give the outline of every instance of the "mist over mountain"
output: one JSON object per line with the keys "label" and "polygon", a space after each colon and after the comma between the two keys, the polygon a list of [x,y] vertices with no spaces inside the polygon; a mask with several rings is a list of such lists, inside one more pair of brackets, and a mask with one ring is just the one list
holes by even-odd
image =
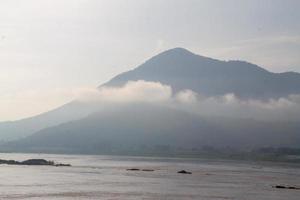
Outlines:
{"label": "mist over mountain", "polygon": [[241,98],[265,99],[285,97],[291,94],[300,94],[300,74],[292,72],[280,73],[272,73],[256,65],[242,61],[222,61],[201,56],[194,54],[183,48],[176,48],[164,52],[150,59],[143,64],[133,70],[121,74],[115,77],[104,85],[107,86],[120,86],[129,81],[145,80],[146,81],[158,82],[171,86],[175,92],[180,90],[189,89],[201,94],[209,96],[222,95],[232,93]]}
{"label": "mist over mountain", "polygon": [[95,153],[120,154],[141,153],[153,151],[157,148],[163,147],[174,150],[179,149],[200,149],[206,146],[211,146],[215,148],[224,148],[228,147],[245,150],[268,146],[277,147],[285,146],[296,147],[300,144],[300,135],[297,134],[300,127],[299,123],[280,123],[262,122],[254,120],[223,118],[222,117],[211,119],[159,105],[146,103],[132,103],[128,104],[121,104],[109,106],[99,112],[82,119],[69,122],[49,128],[44,129],[26,138],[8,144],[4,150],[15,150],[24,152],[73,153]]}
{"label": "mist over mountain", "polygon": [[300,145],[299,131],[300,111],[300,74],[292,72],[280,73],[272,73],[258,66],[242,61],[221,61],[197,55],[181,48],[176,48],[164,52],[152,58],[133,70],[120,74],[98,88],[84,92],[78,99],[52,111],[34,117],[13,122],[0,122],[0,140],[17,140],[1,145],[0,150],[11,151],[75,153],[115,153],[141,151],[150,151],[160,146],[167,146],[175,149],[179,148],[196,149],[205,146],[211,146],[220,148],[227,147],[242,149],[249,149],[267,146],[282,147],[296,147]]}
{"label": "mist over mountain", "polygon": [[80,118],[86,116],[91,113],[98,109],[97,105],[91,103],[87,104],[82,102],[73,101],[51,111],[35,116],[15,121],[0,122],[0,141],[5,141],[28,136],[39,130],[62,123],[72,120]]}

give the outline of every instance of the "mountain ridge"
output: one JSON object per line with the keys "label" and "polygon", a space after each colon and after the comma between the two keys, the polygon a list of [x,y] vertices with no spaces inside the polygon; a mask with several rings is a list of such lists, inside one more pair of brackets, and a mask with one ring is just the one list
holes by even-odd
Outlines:
{"label": "mountain ridge", "polygon": [[[201,94],[209,96],[221,95],[233,93],[242,98],[264,99],[285,97],[292,94],[300,94],[300,74],[296,72],[274,73],[266,70],[256,65],[243,61],[222,61],[215,59],[197,55],[183,48],[175,48],[163,52],[154,56],[134,69],[120,74],[114,77],[109,81],[101,85],[111,87],[118,86],[122,86],[129,81],[146,80],[144,81],[158,82],[171,86],[175,93],[182,90],[189,89]],[[16,121],[4,122],[0,122],[0,140],[10,140],[25,137],[38,131],[48,127],[57,125],[68,121],[85,117],[98,109],[97,105],[86,104],[74,101],[42,114],[28,118]]]}
{"label": "mountain ridge", "polygon": [[81,119],[68,122],[42,130],[28,137],[1,146],[0,150],[10,151],[54,153],[76,153],[109,154],[113,153],[120,154],[125,154],[129,152],[141,151],[146,153],[160,146],[169,147],[173,149],[200,149],[206,146],[210,146],[214,148],[225,148],[229,147],[234,149],[249,150],[268,146],[277,147],[288,146],[293,147],[297,147],[300,142],[300,136],[296,133],[300,126],[298,123],[283,123],[283,124],[242,119],[237,120],[225,118],[218,118],[210,119],[186,112],[161,106],[145,103],[141,104],[115,105]]}
{"label": "mountain ridge", "polygon": [[[120,74],[114,77],[110,81],[98,87],[107,86],[122,86],[127,82],[140,80],[161,82],[163,84],[169,85],[173,88],[175,92],[186,89],[190,89],[198,93],[209,96],[222,95],[233,93],[241,98],[260,98],[258,99],[278,98],[300,93],[300,74],[295,72],[291,73],[274,73],[256,65],[243,61],[223,61],[197,55],[183,48],[175,48],[163,52],[151,58],[134,69]],[[291,78],[286,78],[287,75]]]}

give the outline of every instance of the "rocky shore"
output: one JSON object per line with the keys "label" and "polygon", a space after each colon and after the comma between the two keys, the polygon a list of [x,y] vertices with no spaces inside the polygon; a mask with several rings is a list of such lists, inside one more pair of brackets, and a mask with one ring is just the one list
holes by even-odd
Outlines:
{"label": "rocky shore", "polygon": [[54,161],[50,161],[43,159],[30,159],[23,161],[7,160],[0,159],[0,164],[17,165],[40,165],[57,166],[72,166],[69,164],[55,163]]}

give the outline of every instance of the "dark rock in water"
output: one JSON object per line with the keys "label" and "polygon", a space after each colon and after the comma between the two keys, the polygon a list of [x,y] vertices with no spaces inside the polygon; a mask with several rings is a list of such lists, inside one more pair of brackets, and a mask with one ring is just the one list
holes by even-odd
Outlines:
{"label": "dark rock in water", "polygon": [[192,172],[190,172],[183,170],[181,170],[176,173],[187,174],[192,174]]}
{"label": "dark rock in water", "polygon": [[153,172],[155,170],[151,169],[142,169],[142,171],[149,172]]}
{"label": "dark rock in water", "polygon": [[57,167],[64,166],[72,166],[69,164],[64,164],[58,163],[60,164],[55,164],[53,165]]}
{"label": "dark rock in water", "polygon": [[289,189],[300,190],[300,188],[298,187],[290,186],[276,185],[277,186],[273,186],[273,188],[282,189]]}
{"label": "dark rock in water", "polygon": [[20,164],[20,163],[14,160],[4,160],[0,159],[0,164],[4,164],[15,165]]}
{"label": "dark rock in water", "polygon": [[136,168],[131,168],[127,169],[127,171],[140,171],[140,169]]}
{"label": "dark rock in water", "polygon": [[151,169],[144,169],[134,168],[130,168],[126,170],[129,171],[140,171],[151,172],[155,170]]}
{"label": "dark rock in water", "polygon": [[17,165],[40,165],[57,166],[72,166],[69,164],[57,164],[52,161],[48,161],[44,159],[30,159],[20,162],[21,161],[9,160],[4,160],[0,159],[0,164]]}
{"label": "dark rock in water", "polygon": [[275,187],[276,188],[283,189],[287,188],[285,186],[277,185],[273,187]]}
{"label": "dark rock in water", "polygon": [[54,165],[54,162],[52,161],[48,161],[44,159],[28,159],[30,160],[26,160],[20,163],[23,165]]}

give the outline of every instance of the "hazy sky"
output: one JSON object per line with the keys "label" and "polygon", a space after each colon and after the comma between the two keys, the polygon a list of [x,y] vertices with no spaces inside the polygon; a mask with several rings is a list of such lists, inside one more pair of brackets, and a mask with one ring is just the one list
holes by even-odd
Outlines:
{"label": "hazy sky", "polygon": [[225,60],[233,59],[246,60],[264,67],[273,72],[292,71],[300,72],[300,0],[245,0],[241,1],[231,0],[103,0],[0,0],[0,121],[17,119],[41,113],[71,100],[80,88],[95,87],[108,80],[113,76],[136,66],[155,54],[167,49],[180,46],[188,49],[198,54]]}

